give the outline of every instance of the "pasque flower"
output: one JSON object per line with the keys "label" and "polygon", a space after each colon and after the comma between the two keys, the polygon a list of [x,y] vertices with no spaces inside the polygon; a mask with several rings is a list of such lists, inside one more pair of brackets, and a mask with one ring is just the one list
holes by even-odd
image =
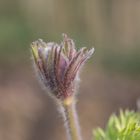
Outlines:
{"label": "pasque flower", "polygon": [[84,63],[90,58],[94,51],[94,49],[93,48],[89,50],[86,47],[82,48],[78,51],[76,50],[75,45],[73,40],[69,38],[66,34],[63,34],[63,41],[59,44],[53,42],[45,43],[43,40],[39,39],[31,44],[31,49],[36,70],[43,84],[47,89],[48,91],[59,103],[58,107],[61,109],[61,113],[64,119],[67,135],[68,140],[82,140],[78,119],[75,107],[75,92],[79,78],[79,72]]}
{"label": "pasque flower", "polygon": [[73,40],[69,38],[66,34],[63,34],[63,41],[59,44],[53,42],[45,43],[43,40],[39,39],[31,44],[31,48],[36,68],[40,77],[42,81],[45,86],[54,97],[62,101],[66,99],[75,95],[76,85],[78,78],[79,72],[84,63],[90,58],[94,51],[94,49],[93,48],[89,50],[86,47],[82,48],[78,51],[76,50],[75,45]]}

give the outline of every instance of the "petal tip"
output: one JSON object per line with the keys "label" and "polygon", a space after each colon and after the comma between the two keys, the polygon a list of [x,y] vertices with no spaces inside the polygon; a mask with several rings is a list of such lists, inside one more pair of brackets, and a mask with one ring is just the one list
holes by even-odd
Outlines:
{"label": "petal tip", "polygon": [[95,52],[95,48],[90,49],[89,51],[91,55]]}

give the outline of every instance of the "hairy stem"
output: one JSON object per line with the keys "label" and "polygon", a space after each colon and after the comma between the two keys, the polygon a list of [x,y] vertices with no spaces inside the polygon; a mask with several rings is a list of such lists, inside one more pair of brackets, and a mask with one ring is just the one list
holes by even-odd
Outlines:
{"label": "hairy stem", "polygon": [[74,103],[72,99],[72,102],[66,102],[68,101],[64,102],[63,107],[64,107],[64,111],[65,125],[67,130],[67,134],[68,140],[82,140],[80,132],[80,129],[77,115],[75,107],[75,101]]}

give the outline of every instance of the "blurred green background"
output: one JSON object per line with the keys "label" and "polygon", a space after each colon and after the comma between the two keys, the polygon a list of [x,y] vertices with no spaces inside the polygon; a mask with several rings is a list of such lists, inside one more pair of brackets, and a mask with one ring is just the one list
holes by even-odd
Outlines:
{"label": "blurred green background", "polygon": [[81,84],[78,96],[77,111],[78,109],[83,136],[86,140],[91,139],[92,129],[98,126],[104,127],[108,119],[109,115],[113,112],[118,112],[119,108],[137,109],[137,103],[140,96],[140,13],[140,0],[93,0],[37,0],[0,0],[0,139],[3,140],[57,140],[55,139],[65,140],[65,131],[63,127],[63,121],[60,114],[58,112],[55,104],[40,87],[36,78],[32,65],[30,53],[30,43],[40,37],[46,41],[51,41],[60,42],[62,38],[61,34],[64,33],[68,34],[72,38],[73,38],[78,48],[86,46],[90,48],[94,46],[95,48],[95,53],[83,70],[81,76]]}

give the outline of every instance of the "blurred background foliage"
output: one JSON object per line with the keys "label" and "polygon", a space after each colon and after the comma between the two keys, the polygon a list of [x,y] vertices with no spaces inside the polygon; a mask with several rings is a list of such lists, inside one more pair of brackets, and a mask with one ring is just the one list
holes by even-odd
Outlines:
{"label": "blurred background foliage", "polygon": [[56,138],[65,139],[62,122],[54,105],[40,88],[34,74],[30,60],[30,43],[40,37],[46,41],[53,41],[60,42],[62,33],[66,33],[75,40],[76,46],[79,48],[85,46],[89,47],[95,46],[95,53],[93,57],[85,67],[82,73],[82,79],[78,107],[82,127],[82,131],[85,138],[90,140],[92,127],[105,125],[109,115],[120,108],[127,108],[136,109],[136,102],[139,97],[140,89],[140,31],[140,0],[77,0],[41,0],[37,1],[33,0],[0,0],[0,84],[0,116],[0,139],[5,140],[36,140],[40,139],[45,140],[56,140]]}

